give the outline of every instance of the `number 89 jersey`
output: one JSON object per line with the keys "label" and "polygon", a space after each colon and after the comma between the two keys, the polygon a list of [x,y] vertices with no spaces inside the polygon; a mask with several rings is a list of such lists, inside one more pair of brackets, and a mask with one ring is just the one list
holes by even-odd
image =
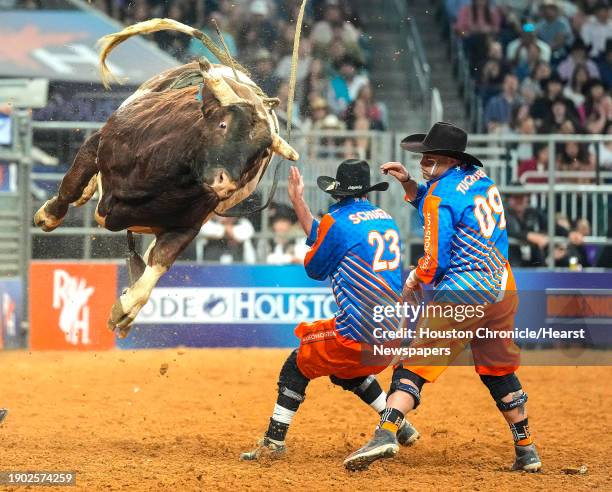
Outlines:
{"label": "number 89 jersey", "polygon": [[450,169],[440,176],[424,185],[419,185],[416,198],[412,204],[417,208],[424,225],[424,255],[418,262],[417,275],[424,283],[432,283],[436,288],[435,301],[457,302],[473,304],[493,303],[501,300],[505,290],[516,290],[508,260],[508,240],[504,210],[500,194],[494,182],[480,169],[473,166],[458,166]]}
{"label": "number 89 jersey", "polygon": [[306,272],[312,278],[320,280],[329,277],[339,310],[336,316],[336,331],[341,335],[350,339],[370,343],[378,342],[372,333],[375,328],[393,331],[397,330],[398,320],[387,316],[382,321],[374,322],[374,309],[394,304],[399,301],[402,286],[400,253],[401,249],[400,235],[396,222],[388,213],[370,203],[367,199],[346,198],[332,206],[320,222],[315,220],[306,243],[311,247],[304,260]]}

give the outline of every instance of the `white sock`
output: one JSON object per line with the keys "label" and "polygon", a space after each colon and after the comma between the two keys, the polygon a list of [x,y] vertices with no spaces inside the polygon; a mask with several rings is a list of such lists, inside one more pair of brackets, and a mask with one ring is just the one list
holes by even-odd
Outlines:
{"label": "white sock", "polygon": [[296,412],[281,406],[277,403],[275,405],[272,417],[275,421],[285,424],[289,425],[291,422]]}
{"label": "white sock", "polygon": [[369,405],[379,414],[385,409],[386,405],[387,394],[384,391]]}

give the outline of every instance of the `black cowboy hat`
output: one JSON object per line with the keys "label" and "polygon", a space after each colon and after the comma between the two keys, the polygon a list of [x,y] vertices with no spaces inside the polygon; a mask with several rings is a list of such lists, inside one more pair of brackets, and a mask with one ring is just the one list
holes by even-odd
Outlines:
{"label": "black cowboy hat", "polygon": [[336,173],[336,178],[328,176],[318,176],[317,181],[318,187],[325,192],[335,196],[347,197],[352,196],[360,196],[372,191],[386,191],[390,185],[386,182],[379,182],[371,187],[370,174],[370,166],[366,161],[355,159],[347,159],[338,166]]}
{"label": "black cowboy hat", "polygon": [[411,152],[426,154],[430,153],[447,156],[458,159],[463,163],[470,164],[481,167],[483,166],[482,162],[475,157],[465,152],[467,141],[467,134],[463,129],[446,122],[438,122],[433,125],[428,134],[414,134],[403,139],[400,145],[402,148]]}

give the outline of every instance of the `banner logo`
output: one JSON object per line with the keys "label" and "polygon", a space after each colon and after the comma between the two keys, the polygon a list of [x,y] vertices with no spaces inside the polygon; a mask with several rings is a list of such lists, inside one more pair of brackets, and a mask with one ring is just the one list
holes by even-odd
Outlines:
{"label": "banner logo", "polygon": [[154,289],[150,299],[137,318],[136,323],[143,324],[289,324],[333,317],[338,308],[329,288],[254,288],[244,287],[226,288],[162,287]]}
{"label": "banner logo", "polygon": [[63,270],[56,270],[54,273],[53,290],[53,309],[60,310],[59,321],[59,327],[65,335],[67,342],[75,346],[81,343],[87,345],[90,343],[89,332],[90,312],[88,304],[89,299],[94,292],[94,287],[88,287],[85,279],[72,276]]}

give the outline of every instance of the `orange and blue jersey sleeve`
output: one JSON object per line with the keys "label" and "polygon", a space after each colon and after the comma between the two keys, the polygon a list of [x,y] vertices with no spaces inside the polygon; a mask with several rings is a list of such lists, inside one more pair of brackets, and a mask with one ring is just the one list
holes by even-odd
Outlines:
{"label": "orange and blue jersey sleeve", "polygon": [[336,267],[346,252],[346,247],[343,234],[339,226],[331,215],[327,213],[320,222],[314,221],[308,238],[307,243],[311,242],[311,248],[307,253],[304,259],[304,266],[309,277],[317,280],[321,280],[327,277]]}
{"label": "orange and blue jersey sleeve", "polygon": [[454,235],[454,230],[453,217],[451,209],[447,204],[442,203],[442,198],[429,193],[425,198],[423,205],[424,233],[424,256],[420,258],[415,272],[421,281],[428,284],[434,281],[438,281],[445,275],[450,263],[451,242]]}

